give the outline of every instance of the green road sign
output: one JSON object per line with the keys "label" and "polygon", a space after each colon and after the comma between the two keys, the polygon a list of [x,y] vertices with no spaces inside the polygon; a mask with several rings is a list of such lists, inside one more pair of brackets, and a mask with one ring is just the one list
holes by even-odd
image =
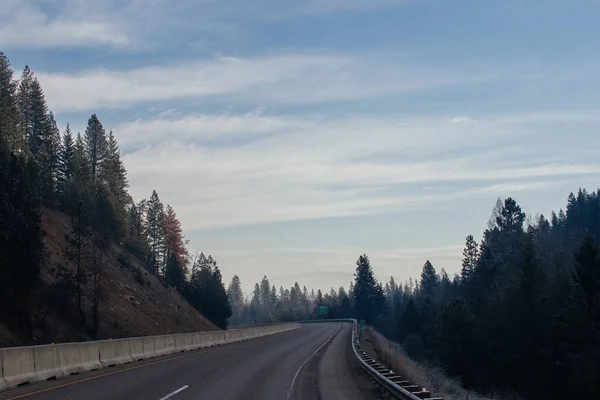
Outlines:
{"label": "green road sign", "polygon": [[365,320],[362,320],[361,318],[360,323],[360,329],[361,331],[365,329]]}
{"label": "green road sign", "polygon": [[319,306],[318,309],[318,314],[321,315],[327,315],[328,313],[328,307],[326,306]]}

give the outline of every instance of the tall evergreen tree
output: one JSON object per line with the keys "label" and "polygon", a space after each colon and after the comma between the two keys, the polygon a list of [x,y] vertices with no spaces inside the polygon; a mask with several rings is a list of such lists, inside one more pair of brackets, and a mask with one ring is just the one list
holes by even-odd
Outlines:
{"label": "tall evergreen tree", "polygon": [[354,284],[353,297],[355,311],[358,317],[365,320],[367,323],[371,323],[375,318],[380,313],[385,309],[385,297],[382,289],[375,278],[370,262],[367,255],[363,253],[356,262],[357,265]]}
{"label": "tall evergreen tree", "polygon": [[466,244],[463,253],[462,267],[461,274],[461,279],[465,282],[469,280],[477,264],[479,255],[479,248],[472,235],[468,235],[466,239]]}
{"label": "tall evergreen tree", "polygon": [[101,179],[106,183],[121,205],[127,204],[129,200],[129,196],[127,192],[128,183],[126,170],[123,161],[121,160],[119,147],[112,131],[110,131],[106,143],[106,149],[104,158],[101,162]]}
{"label": "tall evergreen tree", "polygon": [[69,123],[67,125],[66,129],[63,135],[60,147],[58,159],[58,177],[57,175],[59,196],[62,200],[66,196],[69,182],[75,173],[75,144]]}
{"label": "tall evergreen tree", "polygon": [[28,66],[25,66],[20,79],[17,94],[18,118],[19,132],[18,134],[20,143],[21,142],[28,145],[23,150],[22,154],[26,155],[30,155],[30,146],[29,139],[31,135],[31,126],[30,122],[32,118],[32,86],[34,78],[33,72],[29,68]]}
{"label": "tall evergreen tree", "polygon": [[221,329],[227,328],[227,320],[231,317],[232,313],[231,309],[225,288],[222,282],[222,276],[215,260],[210,256],[206,257],[202,253],[196,261],[190,283],[185,295],[189,302],[199,310],[212,322]]}
{"label": "tall evergreen tree", "polygon": [[420,285],[420,289],[421,293],[427,296],[431,297],[437,294],[439,286],[439,278],[437,274],[435,269],[429,260],[427,260],[423,267],[421,275]]}
{"label": "tall evergreen tree", "polygon": [[171,206],[167,204],[163,219],[163,228],[166,252],[167,257],[170,257],[174,253],[180,265],[184,265],[187,257],[187,252],[185,248],[185,244],[180,221],[178,220],[175,212]]}
{"label": "tall evergreen tree", "polygon": [[64,254],[66,262],[74,266],[75,274],[76,299],[80,318],[81,325],[86,325],[86,313],[84,307],[84,301],[86,297],[85,288],[88,278],[88,273],[86,270],[86,266],[90,265],[92,261],[92,235],[88,210],[84,202],[80,200],[77,205],[77,209],[71,217],[72,229],[71,235],[66,237],[67,245]]}
{"label": "tall evergreen tree", "polygon": [[507,198],[504,203],[502,210],[499,216],[496,217],[496,222],[498,226],[501,231],[506,231],[512,233],[519,232],[523,232],[523,224],[524,224],[526,215],[517,204],[515,200],[511,198]]}
{"label": "tall evergreen tree", "polygon": [[46,206],[53,207],[57,205],[58,189],[58,185],[61,141],[60,132],[58,128],[52,111],[48,115],[46,138],[45,137],[40,150],[38,159],[39,159],[41,174],[41,195]]}
{"label": "tall evergreen tree", "polygon": [[17,84],[13,79],[13,71],[7,57],[0,51],[0,142],[4,142],[7,149],[13,153],[19,153],[25,148],[23,138],[19,133],[18,124],[17,91]]}
{"label": "tall evergreen tree", "polygon": [[131,201],[129,205],[127,206],[129,226],[125,242],[125,246],[134,254],[139,258],[143,260],[149,260],[151,248],[150,247],[146,221],[147,201],[144,199],[137,203]]}
{"label": "tall evergreen tree", "polygon": [[170,253],[167,262],[165,274],[165,279],[168,285],[173,287],[177,290],[181,292],[183,289],[186,282],[185,267],[180,261],[175,253]]}
{"label": "tall evergreen tree", "polygon": [[85,134],[85,139],[87,158],[90,164],[91,177],[95,180],[98,174],[99,170],[107,155],[108,151],[108,144],[105,131],[96,114],[94,114],[89,118]]}
{"label": "tall evergreen tree", "polygon": [[244,305],[244,296],[242,291],[240,278],[236,275],[234,275],[227,290],[227,294],[232,310],[232,321],[238,324],[242,322],[242,318]]}
{"label": "tall evergreen tree", "polygon": [[147,204],[147,228],[151,251],[150,258],[148,265],[151,271],[157,274],[160,272],[159,270],[163,263],[162,255],[164,254],[165,239],[164,226],[164,207],[160,200],[156,191],[154,190]]}
{"label": "tall evergreen tree", "polygon": [[29,146],[31,152],[38,162],[43,163],[47,146],[52,134],[50,125],[49,112],[44,93],[37,79],[34,76],[29,89],[29,110],[26,112],[29,118],[26,122],[27,126],[27,134]]}

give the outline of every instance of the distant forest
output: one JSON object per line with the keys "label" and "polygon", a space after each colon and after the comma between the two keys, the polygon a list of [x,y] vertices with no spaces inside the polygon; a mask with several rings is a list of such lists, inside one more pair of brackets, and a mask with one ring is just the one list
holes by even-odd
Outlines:
{"label": "distant forest", "polygon": [[253,297],[247,301],[240,300],[239,279],[235,276],[228,288],[234,321],[254,320],[264,322],[323,318],[316,313],[318,305],[328,305],[330,318],[354,317],[363,319],[389,338],[400,343],[413,359],[442,368],[450,375],[459,378],[464,386],[486,393],[515,393],[527,399],[600,398],[600,191],[589,193],[581,188],[577,193],[568,195],[566,211],[553,212],[549,219],[542,215],[527,223],[525,214],[513,198],[497,201],[480,244],[470,234],[466,239],[461,273],[451,277],[442,269],[439,274],[429,261],[425,261],[420,278],[401,284],[392,279],[384,284],[376,281],[367,254],[359,257],[354,281],[347,292],[342,288],[327,293],[308,291],[297,284],[289,289],[270,287],[266,277],[256,284]]}
{"label": "distant forest", "polygon": [[[107,132],[95,113],[89,119],[84,133],[72,132],[68,123],[61,132],[46,102],[43,90],[34,73],[26,66],[19,80],[15,80],[8,58],[0,51],[0,319],[30,335],[34,323],[31,311],[41,302],[53,302],[59,305],[69,301],[77,303],[80,315],[71,323],[84,325],[96,337],[98,332],[99,308],[106,288],[102,279],[106,253],[112,244],[119,244],[139,258],[151,273],[155,275],[167,286],[175,287],[188,301],[216,325],[225,329],[231,311],[218,266],[212,257],[201,254],[192,258],[187,250],[180,223],[173,208],[162,203],[155,190],[148,199],[135,202],[128,192],[127,172],[123,163],[116,138],[112,131]],[[71,217],[73,230],[65,239],[64,261],[56,267],[56,284],[39,294],[39,275],[41,270],[48,267],[48,252],[44,245],[41,218],[44,208],[59,210]]]}

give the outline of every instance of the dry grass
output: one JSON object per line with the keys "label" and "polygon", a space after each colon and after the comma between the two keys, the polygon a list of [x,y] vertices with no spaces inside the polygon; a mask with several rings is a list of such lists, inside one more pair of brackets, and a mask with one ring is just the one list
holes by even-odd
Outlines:
{"label": "dry grass", "polygon": [[[100,305],[100,338],[117,338],[217,330],[215,326],[194,308],[173,288],[165,288],[157,278],[149,273],[138,259],[117,244],[112,244],[110,250],[106,252],[104,259],[103,284],[104,290],[103,299]],[[61,316],[54,307],[50,309],[43,326],[35,329],[33,341],[27,341],[16,331],[11,330],[0,321],[0,347],[34,344],[40,344],[91,340],[88,329],[80,325],[77,313],[71,318]],[[53,265],[64,263],[65,235],[71,233],[71,221],[68,216],[55,210],[45,209],[42,218],[42,224],[45,234],[44,238],[50,261],[40,270],[41,292],[57,280],[51,269]],[[39,314],[44,315],[48,308],[45,304],[38,304]],[[88,312],[91,304],[88,299],[84,303]],[[118,259],[128,259],[126,266]]]}
{"label": "dry grass", "polygon": [[517,399],[516,397],[495,395],[483,396],[471,390],[466,389],[461,386],[460,382],[447,376],[441,369],[425,365],[410,358],[401,347],[394,343],[390,347],[390,341],[378,332],[368,327],[366,332],[372,337],[374,350],[377,354],[379,359],[400,375],[411,382],[427,389],[436,397],[442,397],[446,400],[502,400]]}

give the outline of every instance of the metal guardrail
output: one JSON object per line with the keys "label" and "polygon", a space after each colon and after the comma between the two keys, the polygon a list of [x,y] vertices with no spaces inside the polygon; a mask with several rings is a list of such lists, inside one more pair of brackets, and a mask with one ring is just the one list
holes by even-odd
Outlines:
{"label": "metal guardrail", "polygon": [[420,400],[423,398],[410,392],[394,381],[402,378],[393,373],[393,371],[388,368],[386,368],[370,357],[364,351],[360,350],[360,343],[358,337],[358,325],[355,319],[352,329],[352,349],[359,363],[366,372],[382,387],[393,396],[399,399],[414,400]]}
{"label": "metal guardrail", "polygon": [[443,400],[442,398],[436,397],[431,397],[431,393],[419,386],[411,383],[395,373],[391,369],[386,367],[371,357],[361,349],[360,344],[358,330],[358,323],[356,319],[318,319],[314,320],[297,321],[303,324],[309,323],[336,322],[353,322],[352,335],[352,350],[359,364],[374,381],[385,391],[398,399],[407,400],[420,400],[424,399],[435,400]]}
{"label": "metal guardrail", "polygon": [[[409,381],[404,380],[390,369],[384,366],[361,350],[358,334],[358,325],[356,320],[353,320],[352,339],[352,348],[356,358],[363,369],[387,392],[396,398],[406,400],[419,400],[423,399],[440,400],[439,398],[432,399],[430,393],[416,385],[412,385]],[[414,389],[414,392],[409,391],[409,389]]]}

